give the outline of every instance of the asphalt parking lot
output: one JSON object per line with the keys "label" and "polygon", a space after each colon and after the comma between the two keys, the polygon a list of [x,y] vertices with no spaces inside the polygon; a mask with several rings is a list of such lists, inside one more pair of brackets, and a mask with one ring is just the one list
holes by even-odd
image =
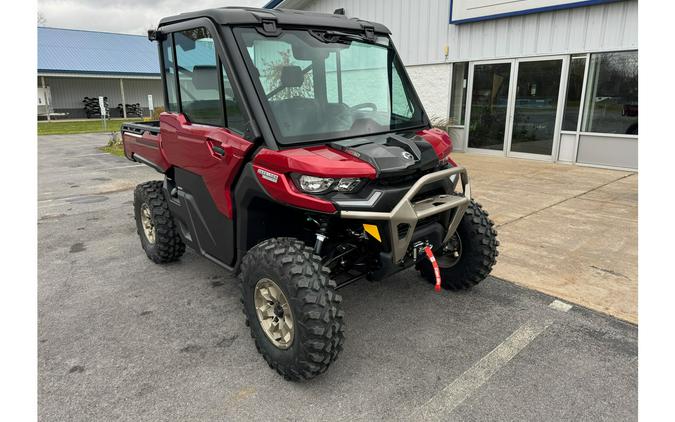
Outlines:
{"label": "asphalt parking lot", "polygon": [[106,135],[48,135],[38,139],[39,190],[38,203],[38,306],[39,420],[290,420],[637,420],[637,326],[576,306],[569,307],[549,296],[492,277],[468,293],[436,293],[411,270],[400,273],[383,283],[361,282],[341,290],[346,323],[346,343],[342,354],[326,374],[306,383],[288,383],[270,370],[255,349],[241,313],[237,281],[220,268],[188,251],[179,263],[159,267],[145,257],[135,231],[132,206],[133,186],[161,176],[149,168],[97,151]]}

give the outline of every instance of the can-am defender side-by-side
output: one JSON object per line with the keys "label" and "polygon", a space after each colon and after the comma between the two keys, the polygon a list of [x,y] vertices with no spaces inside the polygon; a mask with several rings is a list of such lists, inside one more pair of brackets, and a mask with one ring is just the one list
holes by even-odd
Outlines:
{"label": "can-am defender side-by-side", "polygon": [[415,267],[426,281],[450,290],[469,288],[486,278],[495,263],[498,243],[493,225],[486,212],[471,197],[467,172],[451,159],[452,143],[445,131],[433,129],[384,25],[336,15],[243,8],[220,8],[164,18],[148,38],[158,43],[166,109],[157,121],[125,124],[122,129],[126,158],[149,165],[164,175],[163,180],[143,183],[133,192],[137,231],[147,256],[156,263],[176,261],[188,247],[224,268],[240,275],[242,308],[257,348],[271,367],[290,380],[309,379],[325,371],[343,348],[343,313],[338,289],[364,277],[374,282],[406,268]]}

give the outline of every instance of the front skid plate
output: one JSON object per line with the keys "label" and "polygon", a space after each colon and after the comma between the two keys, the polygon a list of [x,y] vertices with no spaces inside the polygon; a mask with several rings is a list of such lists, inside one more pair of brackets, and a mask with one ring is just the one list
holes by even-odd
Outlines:
{"label": "front skid plate", "polygon": [[[340,211],[340,217],[348,219],[383,221],[388,221],[389,235],[392,245],[392,256],[394,264],[401,261],[405,256],[414,233],[415,228],[419,220],[437,214],[454,209],[443,243],[447,242],[455,231],[469,204],[471,196],[468,175],[464,167],[459,166],[425,175],[416,182],[390,212],[346,211]],[[459,175],[461,179],[463,195],[443,194],[412,203],[412,199],[426,185],[452,176]],[[403,238],[399,238],[398,226],[404,224],[409,226],[406,234]]]}

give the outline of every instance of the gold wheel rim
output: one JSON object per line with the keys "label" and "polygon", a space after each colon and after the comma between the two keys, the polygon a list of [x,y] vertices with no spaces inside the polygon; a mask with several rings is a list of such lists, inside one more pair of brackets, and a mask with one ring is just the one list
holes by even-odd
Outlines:
{"label": "gold wheel rim", "polygon": [[147,204],[143,204],[141,208],[141,221],[146,239],[149,241],[147,242],[154,244],[156,236],[156,231],[152,219],[150,210]]}
{"label": "gold wheel rim", "polygon": [[451,237],[449,244],[444,246],[443,254],[437,258],[438,266],[443,269],[447,269],[453,267],[458,263],[461,258],[462,254],[462,243],[461,238],[457,232]]}
{"label": "gold wheel rim", "polygon": [[270,341],[278,348],[283,349],[287,349],[291,346],[294,336],[294,324],[293,315],[288,300],[279,286],[273,281],[267,278],[263,278],[258,281],[255,287],[254,296],[255,307],[258,320],[263,331]]}

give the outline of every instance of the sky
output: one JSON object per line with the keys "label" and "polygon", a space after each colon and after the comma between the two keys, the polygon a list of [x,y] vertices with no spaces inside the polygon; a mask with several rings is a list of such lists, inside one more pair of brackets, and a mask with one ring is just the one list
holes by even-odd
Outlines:
{"label": "sky", "polygon": [[162,17],[203,9],[228,6],[239,6],[260,7],[269,1],[266,0],[122,0],[38,0],[38,11],[45,20],[43,26],[145,35],[150,28],[154,28]]}

